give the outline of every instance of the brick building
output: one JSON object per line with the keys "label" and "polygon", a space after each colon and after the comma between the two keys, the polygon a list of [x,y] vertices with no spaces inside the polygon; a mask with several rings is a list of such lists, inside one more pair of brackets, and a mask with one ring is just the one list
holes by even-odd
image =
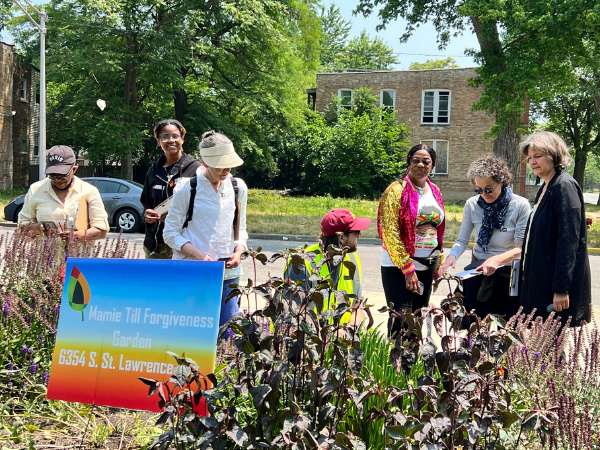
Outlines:
{"label": "brick building", "polygon": [[[435,70],[323,73],[317,74],[317,88],[308,91],[309,102],[318,111],[324,111],[334,96],[338,96],[343,106],[351,106],[354,90],[363,87],[369,87],[379,99],[380,105],[393,108],[399,121],[408,125],[411,144],[426,143],[437,151],[438,158],[433,179],[441,188],[445,198],[450,201],[464,200],[473,194],[471,183],[466,178],[467,169],[473,160],[484,154],[493,152],[493,139],[488,135],[494,123],[494,117],[483,111],[474,111],[472,106],[479,98],[482,89],[471,86],[470,81],[476,74],[473,68]],[[527,188],[528,194],[534,190]]]}
{"label": "brick building", "polygon": [[23,63],[16,54],[13,46],[5,43],[0,42],[0,190],[10,189],[14,186],[26,186],[37,179],[37,175],[31,176],[33,164],[37,164],[38,144],[39,108],[39,71],[29,64]]}

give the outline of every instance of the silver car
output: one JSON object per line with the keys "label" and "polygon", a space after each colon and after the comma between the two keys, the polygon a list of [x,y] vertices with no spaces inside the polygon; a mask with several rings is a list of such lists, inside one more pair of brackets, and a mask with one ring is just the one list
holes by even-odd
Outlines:
{"label": "silver car", "polygon": [[140,198],[143,187],[140,183],[121,179],[102,177],[85,177],[84,180],[93,185],[99,190],[108,216],[109,223],[119,231],[126,233],[131,233],[142,230],[143,224],[143,216],[144,208],[140,201]]}
{"label": "silver car", "polygon": [[[143,186],[136,182],[113,178],[103,177],[84,177],[83,179],[98,188],[108,215],[109,224],[117,230],[126,233],[131,233],[143,230],[143,213],[144,209],[140,201],[140,198]],[[24,201],[24,195],[20,195],[7,204],[4,210],[4,218],[13,222],[17,222],[19,213],[22,208]]]}

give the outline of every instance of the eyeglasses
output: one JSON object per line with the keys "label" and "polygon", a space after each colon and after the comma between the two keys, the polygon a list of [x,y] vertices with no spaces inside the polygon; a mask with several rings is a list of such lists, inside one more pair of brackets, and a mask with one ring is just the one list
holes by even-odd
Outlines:
{"label": "eyeglasses", "polygon": [[488,195],[492,194],[495,190],[495,188],[491,187],[486,187],[482,189],[478,187],[474,189],[474,192],[479,195],[480,195],[483,193],[487,195]]}
{"label": "eyeglasses", "polygon": [[427,159],[411,158],[410,163],[413,165],[417,165],[421,162],[424,166],[428,166],[432,164],[432,160],[431,159]]}
{"label": "eyeglasses", "polygon": [[170,140],[177,140],[181,139],[181,135],[179,134],[170,134],[166,133],[164,134],[160,134],[158,137],[161,142],[166,142]]}

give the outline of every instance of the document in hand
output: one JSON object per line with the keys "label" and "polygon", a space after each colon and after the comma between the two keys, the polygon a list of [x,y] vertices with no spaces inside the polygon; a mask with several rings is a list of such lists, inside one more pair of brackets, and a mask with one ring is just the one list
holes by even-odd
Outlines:
{"label": "document in hand", "polygon": [[453,275],[461,280],[465,280],[473,277],[482,275],[482,272],[475,269],[472,269],[468,270],[464,270]]}
{"label": "document in hand", "polygon": [[168,198],[159,204],[154,208],[157,213],[161,216],[163,216],[167,214],[170,206],[170,202],[172,197],[168,197]]}

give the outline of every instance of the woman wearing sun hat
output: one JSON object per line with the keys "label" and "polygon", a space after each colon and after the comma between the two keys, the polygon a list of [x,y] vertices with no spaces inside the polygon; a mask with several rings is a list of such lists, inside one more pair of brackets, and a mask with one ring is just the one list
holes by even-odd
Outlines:
{"label": "woman wearing sun hat", "polygon": [[224,286],[222,296],[220,326],[238,312],[238,303],[236,298],[225,301],[231,290],[230,286],[239,283],[241,255],[247,248],[246,213],[248,190],[244,181],[231,175],[231,169],[242,165],[243,161],[236,152],[232,142],[227,136],[211,130],[203,134],[199,147],[202,163],[196,172],[196,176],[189,181],[177,185],[165,223],[163,234],[164,240],[173,250],[173,259],[224,260],[225,264]]}

